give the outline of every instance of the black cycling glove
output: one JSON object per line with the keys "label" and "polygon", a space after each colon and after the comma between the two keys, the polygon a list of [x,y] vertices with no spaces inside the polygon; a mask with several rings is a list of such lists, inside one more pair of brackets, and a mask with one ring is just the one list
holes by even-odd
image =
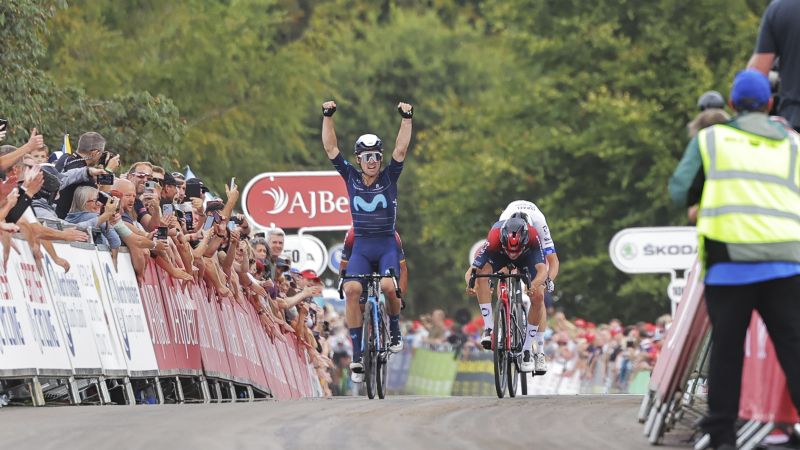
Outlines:
{"label": "black cycling glove", "polygon": [[401,108],[403,107],[398,106],[398,111],[401,116],[405,119],[412,119],[413,115],[413,105],[412,108],[407,112],[406,112]]}

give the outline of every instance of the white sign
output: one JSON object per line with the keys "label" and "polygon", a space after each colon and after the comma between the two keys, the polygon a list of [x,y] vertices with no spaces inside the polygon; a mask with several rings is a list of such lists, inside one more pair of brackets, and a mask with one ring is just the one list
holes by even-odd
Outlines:
{"label": "white sign", "polygon": [[328,259],[328,266],[333,273],[339,273],[344,248],[344,244],[340,243],[335,245],[328,249],[329,258]]}
{"label": "white sign", "polygon": [[613,264],[620,270],[627,273],[670,273],[676,270],[686,270],[691,268],[697,256],[697,235],[694,227],[650,227],[648,228],[628,228],[617,233],[610,242],[609,253]]}
{"label": "white sign", "polygon": [[117,259],[116,270],[109,251],[96,251],[97,268],[103,290],[104,308],[109,315],[107,320],[113,320],[112,331],[117,333],[117,340],[120,344],[129,370],[132,376],[139,376],[151,373],[157,373],[158,367],[151,337],[146,318],[138,285],[129,254],[120,250]]}
{"label": "white sign", "polygon": [[473,262],[477,252],[486,242],[485,238],[481,240],[477,241],[471,248],[469,252],[468,260],[470,265]]}
{"label": "white sign", "polygon": [[281,256],[289,260],[293,266],[300,270],[313,269],[319,276],[323,273],[328,262],[328,252],[326,247],[320,239],[307,234],[301,236],[297,235],[285,235],[284,248]]}
{"label": "white sign", "polygon": [[16,244],[22,255],[11,250],[6,272],[0,263],[0,373],[33,375],[46,373],[55,374],[69,374],[73,373],[63,332],[45,284],[37,269],[28,243],[17,239]]}
{"label": "white sign", "polygon": [[680,301],[687,284],[687,278],[672,278],[668,286],[668,296],[672,302],[676,303]]}
{"label": "white sign", "polygon": [[[91,272],[86,272],[85,267],[77,264],[67,273],[51,259],[49,254],[45,254],[43,259],[44,273],[46,280],[45,287],[55,308],[64,331],[65,340],[71,362],[76,374],[99,375],[103,369],[96,342],[93,320],[89,317],[87,301],[81,290],[82,279],[87,277],[91,278]],[[69,261],[79,262],[88,260],[80,249],[74,248],[67,244],[55,243],[55,248],[59,256]]]}

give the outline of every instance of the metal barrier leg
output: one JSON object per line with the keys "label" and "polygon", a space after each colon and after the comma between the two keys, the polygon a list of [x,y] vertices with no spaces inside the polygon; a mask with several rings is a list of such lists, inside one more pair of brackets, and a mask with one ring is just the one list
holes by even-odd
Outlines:
{"label": "metal barrier leg", "polygon": [[704,434],[701,438],[696,441],[693,448],[695,450],[703,450],[707,449],[710,445],[711,441],[710,435],[708,434]]}
{"label": "metal barrier leg", "polygon": [[758,431],[763,425],[762,423],[754,420],[750,420],[743,425],[737,432],[737,447],[740,447]]}
{"label": "metal barrier leg", "polygon": [[254,396],[254,392],[251,386],[248,385],[246,388],[247,399],[245,400],[248,402],[253,402],[255,397]]}
{"label": "metal barrier leg", "polygon": [[155,377],[154,387],[156,388],[157,402],[159,404],[165,404],[165,400],[162,387],[161,386],[159,377]]}
{"label": "metal barrier leg", "polygon": [[32,402],[33,406],[45,406],[45,401],[43,391],[38,377],[34,376],[27,381],[28,389],[31,395]]}
{"label": "metal barrier leg", "polygon": [[[748,440],[743,443],[743,445],[739,446],[740,449],[749,450],[753,449],[765,438],[775,429],[775,423],[768,423],[760,427],[756,433]],[[738,439],[737,444],[738,446]]]}
{"label": "metal barrier leg", "polygon": [[215,401],[218,403],[222,402],[223,398],[221,383],[219,381],[215,380],[214,382],[213,380],[213,389],[215,396]]}
{"label": "metal barrier leg", "polygon": [[132,406],[136,406],[136,401],[135,392],[131,381],[129,377],[123,377],[123,384],[124,396],[127,405]]}
{"label": "metal barrier leg", "polygon": [[74,376],[70,376],[67,380],[67,386],[69,394],[70,403],[77,405],[82,402],[79,389],[76,380]]}
{"label": "metal barrier leg", "polygon": [[654,421],[648,437],[648,440],[650,444],[654,445],[658,444],[662,437],[665,429],[666,421],[668,410],[669,404],[663,404],[659,409]]}
{"label": "metal barrier leg", "polygon": [[211,399],[211,395],[209,387],[208,381],[205,376],[200,375],[198,382],[201,390],[203,401],[203,403],[210,403]]}
{"label": "metal barrier leg", "polygon": [[638,414],[638,419],[639,423],[644,423],[648,417],[650,409],[652,406],[652,401],[653,393],[648,389],[643,398],[640,407]]}
{"label": "metal barrier leg", "polygon": [[97,380],[97,384],[96,384],[98,391],[101,404],[107,404],[111,403],[111,399],[105,377],[100,376]]}
{"label": "metal barrier leg", "polygon": [[177,402],[181,403],[185,403],[185,398],[184,394],[180,377],[176,376],[175,379],[176,386],[175,389],[176,398]]}
{"label": "metal barrier leg", "polygon": [[650,407],[649,414],[646,422],[644,428],[643,432],[644,436],[649,436],[652,429],[661,404],[660,400],[657,399]]}

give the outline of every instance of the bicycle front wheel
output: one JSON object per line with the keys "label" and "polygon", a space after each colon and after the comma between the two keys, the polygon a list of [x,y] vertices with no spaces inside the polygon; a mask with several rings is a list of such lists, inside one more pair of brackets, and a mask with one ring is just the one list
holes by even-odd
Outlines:
{"label": "bicycle front wheel", "polygon": [[365,342],[362,360],[364,365],[366,390],[369,399],[374,399],[377,389],[376,383],[377,361],[376,336],[372,319],[372,306],[368,303],[364,313],[363,331],[364,341]]}
{"label": "bicycle front wheel", "polygon": [[389,356],[388,345],[389,340],[387,324],[386,322],[387,318],[385,311],[384,305],[380,304],[378,308],[379,312],[378,319],[377,341],[376,374],[377,393],[380,399],[384,399],[386,394],[388,379],[388,360]]}
{"label": "bicycle front wheel", "polygon": [[508,362],[509,364],[508,354],[507,323],[506,319],[507,313],[505,304],[498,300],[498,307],[494,309],[496,310],[495,320],[493,353],[494,375],[496,392],[499,398],[503,398],[505,393],[507,380]]}

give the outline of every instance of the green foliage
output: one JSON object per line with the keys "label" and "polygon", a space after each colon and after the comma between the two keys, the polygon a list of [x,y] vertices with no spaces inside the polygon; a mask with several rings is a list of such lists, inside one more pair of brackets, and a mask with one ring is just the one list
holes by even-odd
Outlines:
{"label": "green foliage", "polygon": [[162,2],[154,0],[75,0],[66,7],[47,1],[17,0],[0,5],[0,58],[5,76],[0,81],[0,107],[16,127],[10,140],[19,142],[29,126],[40,126],[52,141],[68,130],[73,136],[91,128],[106,134],[127,162],[146,158],[177,168],[189,164],[218,190],[234,174],[243,182],[261,171],[331,169],[320,146],[320,103],[331,98],[340,104],[336,119],[340,149],[349,156],[354,138],[365,132],[377,133],[391,149],[399,122],[394,107],[399,100],[415,104],[414,140],[400,184],[400,226],[411,271],[411,314],[439,307],[474,307],[462,294],[469,247],[482,237],[509,200],[526,199],[536,202],[547,215],[562,263],[557,295],[568,314],[592,318],[651,319],[668,308],[665,276],[626,276],[610,265],[607,245],[614,233],[624,227],[682,224],[684,213],[669,206],[664,186],[686,143],[684,124],[691,118],[697,96],[708,88],[725,92],[733,74],[743,67],[752,49],[764,0],[663,0],[656,2],[601,0],[590,5],[577,0],[319,0],[247,0]]}

